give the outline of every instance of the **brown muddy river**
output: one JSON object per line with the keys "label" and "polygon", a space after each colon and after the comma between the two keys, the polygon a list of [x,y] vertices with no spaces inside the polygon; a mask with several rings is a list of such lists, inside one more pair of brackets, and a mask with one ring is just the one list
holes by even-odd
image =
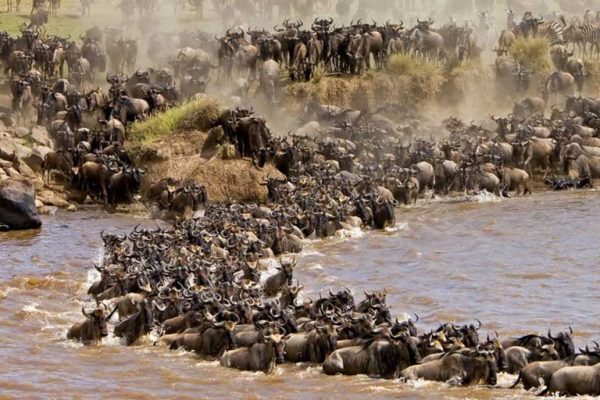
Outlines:
{"label": "brown muddy river", "polygon": [[[304,296],[318,297],[318,289],[349,287],[361,298],[362,291],[385,287],[392,293],[387,297],[393,313],[416,312],[421,316],[420,330],[435,326],[440,321],[466,322],[478,318],[484,323],[482,332],[497,330],[501,336],[562,329],[572,324],[579,346],[592,339],[600,339],[600,314],[597,310],[597,289],[600,282],[598,237],[600,198],[597,192],[538,194],[530,198],[478,203],[436,203],[398,210],[398,227],[389,232],[357,234],[350,238],[310,243],[298,262],[297,276],[305,287]],[[124,232],[141,221],[133,218],[92,213],[76,213],[44,218],[44,229],[35,233],[0,234],[0,398],[120,398],[135,399],[158,398],[284,398],[307,399],[336,398],[354,399],[375,398],[521,398],[531,396],[522,390],[475,388],[453,388],[446,385],[423,382],[402,383],[358,377],[326,377],[318,366],[283,365],[271,376],[222,368],[215,362],[205,362],[193,355],[145,345],[129,348],[122,346],[112,336],[98,347],[86,347],[64,340],[68,326],[82,319],[80,311],[87,287],[93,278],[90,268],[100,253],[100,230]],[[500,375],[499,384],[507,388],[514,380],[514,376]]]}

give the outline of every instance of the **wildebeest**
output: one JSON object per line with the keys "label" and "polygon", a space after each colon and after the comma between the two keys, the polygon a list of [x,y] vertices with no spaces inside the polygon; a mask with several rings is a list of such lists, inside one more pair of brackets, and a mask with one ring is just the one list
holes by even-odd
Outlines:
{"label": "wildebeest", "polygon": [[132,98],[124,95],[119,97],[113,110],[113,115],[118,118],[124,124],[135,121],[142,118],[150,112],[150,107],[147,101],[142,99]]}
{"label": "wildebeest", "polygon": [[265,295],[269,296],[273,296],[277,294],[280,290],[280,289],[286,285],[292,285],[293,279],[293,271],[296,265],[295,260],[288,260],[281,263],[281,267],[279,268],[278,272],[270,277],[265,281],[264,290]]}
{"label": "wildebeest", "polygon": [[575,78],[569,72],[565,72],[555,71],[549,77],[546,82],[542,91],[543,97],[545,102],[548,103],[551,98],[551,96],[556,95],[570,96],[574,94],[576,89],[575,84]]}
{"label": "wildebeest", "polygon": [[406,368],[419,362],[420,357],[415,345],[412,341],[405,337],[402,337],[389,340],[373,340],[365,342],[362,346],[354,346],[338,349],[328,356],[323,365],[323,371],[328,375],[342,374],[345,375],[352,375],[365,374],[369,376],[375,376],[387,379],[395,379]]}
{"label": "wildebeest", "polygon": [[85,322],[75,324],[67,331],[67,339],[73,339],[78,340],[87,345],[90,344],[94,344],[101,341],[103,337],[108,336],[107,326],[105,318],[104,310],[101,308],[96,309],[90,313],[86,312],[84,308],[82,308],[82,314],[87,318]]}
{"label": "wildebeest", "polygon": [[122,171],[111,176],[108,183],[108,190],[110,197],[110,202],[113,207],[115,207],[119,199],[128,203],[132,201],[133,195],[140,190],[141,180],[141,175],[145,172],[142,170],[130,167],[122,170]]}
{"label": "wildebeest", "polygon": [[138,304],[138,310],[126,319],[118,323],[115,327],[114,332],[115,336],[124,338],[126,345],[133,345],[140,337],[149,333],[152,329],[153,315],[153,306],[151,301],[145,300]]}
{"label": "wildebeest", "polygon": [[521,381],[525,390],[528,390],[532,388],[536,388],[547,384],[551,376],[560,369],[571,365],[571,362],[566,360],[556,360],[552,361],[540,361],[532,362],[524,366],[519,373],[517,381],[513,384],[513,388],[517,386]]}
{"label": "wildebeest", "polygon": [[176,335],[171,342],[169,347],[172,349],[183,348],[189,351],[194,351],[202,355],[212,357],[217,357],[225,351],[229,349],[234,348],[233,331],[236,325],[235,321],[226,320],[218,322],[211,322],[210,327],[202,332],[184,333]]}
{"label": "wildebeest", "polygon": [[591,395],[593,396],[600,395],[600,364],[595,366],[570,366],[562,368],[553,373],[550,378],[546,388],[540,395],[552,394],[556,394],[564,396],[570,396]]}
{"label": "wildebeest", "polygon": [[224,353],[220,360],[220,364],[226,367],[249,371],[261,371],[265,373],[270,373],[274,370],[276,362],[283,363],[283,346],[282,339],[285,334],[285,330],[275,330],[267,328],[263,332],[261,341],[251,346],[228,351]]}
{"label": "wildebeest", "polygon": [[276,94],[279,78],[279,74],[280,68],[278,63],[274,60],[267,60],[262,63],[260,74],[260,86],[266,98],[268,98],[271,102],[276,103]]}
{"label": "wildebeest", "polygon": [[536,347],[530,350],[524,347],[514,346],[505,349],[505,352],[507,360],[507,371],[512,374],[520,372],[528,363],[536,361],[544,361],[559,360],[559,355],[558,353],[552,344],[547,344],[540,347]]}
{"label": "wildebeest", "polygon": [[42,178],[47,174],[46,178],[46,182],[48,182],[50,178],[50,172],[53,170],[57,170],[66,177],[70,177],[72,174],[72,169],[74,166],[73,158],[71,152],[71,150],[67,149],[52,151],[47,153],[44,158],[41,171],[42,171]]}
{"label": "wildebeest", "polygon": [[321,363],[325,361],[326,357],[336,349],[337,337],[337,331],[330,325],[315,324],[315,328],[309,332],[302,332],[289,335],[285,341],[285,360],[291,362],[304,362]]}
{"label": "wildebeest", "polygon": [[436,360],[409,367],[400,373],[402,378],[409,379],[421,379],[444,382],[455,381],[463,385],[472,385],[481,384],[496,385],[497,381],[497,363],[493,352],[486,350],[481,350],[478,348],[466,351],[449,353]]}

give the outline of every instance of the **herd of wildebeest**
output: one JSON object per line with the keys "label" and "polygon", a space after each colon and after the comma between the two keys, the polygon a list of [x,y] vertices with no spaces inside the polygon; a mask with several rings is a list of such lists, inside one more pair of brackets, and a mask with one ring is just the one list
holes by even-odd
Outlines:
{"label": "herd of wildebeest", "polygon": [[[576,350],[572,330],[500,340],[496,332],[480,339],[481,322],[463,325],[444,323],[429,331],[417,329],[418,317],[393,318],[386,303],[386,291],[365,292],[365,299],[356,299],[348,287],[313,299],[299,300],[303,288],[295,277],[295,260],[287,255],[301,252],[305,238],[335,237],[340,231],[363,227],[382,229],[395,226],[395,205],[409,205],[425,195],[487,191],[498,196],[531,193],[533,176],[540,177],[553,189],[591,187],[600,174],[600,100],[579,95],[588,76],[583,63],[567,48],[581,44],[571,36],[576,27],[584,32],[580,52],[585,56],[588,21],[567,24],[565,18],[548,21],[527,12],[520,23],[509,22],[498,43],[497,80],[529,93],[527,71],[506,54],[515,38],[543,35],[553,42],[551,57],[557,69],[544,84],[541,97],[523,96],[508,115],[474,123],[450,117],[424,135],[424,117],[414,108],[390,105],[373,111],[348,109],[310,101],[299,116],[302,126],[285,137],[272,134],[265,119],[246,106],[251,84],[257,80],[267,100],[276,105],[283,66],[292,80],[310,80],[318,67],[330,74],[361,74],[368,68],[380,68],[391,53],[404,52],[431,58],[462,60],[480,56],[472,28],[451,22],[436,31],[430,18],[405,31],[402,23],[354,23],[347,27],[334,27],[332,18],[316,19],[306,31],[301,21],[286,20],[274,30],[231,28],[220,38],[198,32],[151,39],[147,55],[157,67],[136,71],[137,44],[116,30],[92,28],[80,38],[82,43],[25,29],[17,39],[0,32],[0,62],[10,79],[13,107],[0,110],[3,124],[36,123],[47,127],[57,146],[46,155],[43,167],[47,180],[61,176],[66,184],[104,204],[130,201],[140,187],[143,170],[133,165],[125,145],[132,124],[187,100],[202,97],[208,82],[237,82],[230,95],[241,105],[224,110],[211,130],[220,130],[219,145],[232,145],[238,157],[249,159],[248,168],[261,168],[270,163],[286,178],[269,177],[263,182],[268,192],[268,204],[212,203],[202,182],[173,180],[167,177],[148,186],[146,200],[176,212],[204,210],[203,215],[179,220],[169,228],[135,229],[128,235],[102,234],[104,254],[96,268],[100,276],[87,291],[97,306],[92,310],[81,309],[86,320],[71,327],[66,336],[89,344],[101,342],[115,318],[114,334],[131,346],[153,332],[159,345],[188,350],[232,368],[270,373],[278,363],[319,363],[326,374],[366,375],[387,379],[422,379],[466,385],[497,385],[497,372],[520,374],[516,385],[567,395],[600,393],[600,345]],[[107,91],[93,85],[108,65]],[[442,140],[428,134],[434,129],[447,132]],[[178,48],[172,55],[163,50]],[[600,42],[592,42],[592,53]]]}

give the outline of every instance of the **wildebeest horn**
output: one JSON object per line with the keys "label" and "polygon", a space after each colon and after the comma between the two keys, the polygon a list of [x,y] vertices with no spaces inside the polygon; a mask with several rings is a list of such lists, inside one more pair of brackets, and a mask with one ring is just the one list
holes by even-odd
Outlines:
{"label": "wildebeest horn", "polygon": [[551,333],[551,329],[549,329],[548,333],[548,337],[551,339],[555,339],[555,337],[552,337]]}
{"label": "wildebeest horn", "polygon": [[482,324],[480,320],[479,319],[475,319],[478,323],[478,327],[475,329],[478,330],[482,327]]}
{"label": "wildebeest horn", "polygon": [[573,330],[571,326],[569,326],[569,330],[571,334],[573,334]]}

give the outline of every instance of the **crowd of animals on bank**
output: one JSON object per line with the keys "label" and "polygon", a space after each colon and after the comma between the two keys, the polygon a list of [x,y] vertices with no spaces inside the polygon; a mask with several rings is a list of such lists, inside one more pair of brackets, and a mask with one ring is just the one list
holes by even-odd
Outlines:
{"label": "crowd of animals on bank", "polygon": [[[507,117],[494,117],[497,129],[449,118],[443,126],[425,127],[416,110],[389,106],[375,111],[344,109],[335,106],[310,102],[300,116],[305,125],[285,140],[271,133],[265,119],[242,107],[224,111],[216,127],[223,129],[224,144],[234,145],[237,157],[250,157],[258,168],[271,162],[294,183],[307,176],[314,180],[316,173],[342,176],[370,198],[369,211],[361,211],[363,222],[370,226],[384,226],[368,216],[380,210],[376,203],[411,203],[429,187],[442,194],[459,191],[484,189],[495,194],[530,193],[533,174],[539,171],[551,186],[556,189],[591,186],[592,180],[600,175],[597,130],[600,111],[597,99],[576,95],[589,75],[581,61],[567,50],[569,36],[556,25],[548,29],[541,18],[525,12],[521,23],[513,25],[512,35],[536,36],[542,32],[556,42],[550,51],[557,70],[549,76],[541,91],[542,97],[528,96],[519,101]],[[298,47],[309,49],[317,42],[321,61],[336,71],[343,56],[338,47],[331,45],[337,34],[331,18],[314,20],[310,31],[301,31],[302,22],[285,20],[276,34],[255,30],[229,29],[224,37],[214,39],[202,33],[180,33],[179,43],[185,45],[164,61],[167,66],[105,76],[106,89],[91,85],[110,65],[112,70],[132,70],[136,64],[136,41],[124,39],[118,30],[90,28],[78,44],[69,38],[49,37],[27,28],[17,39],[0,33],[1,59],[10,80],[13,107],[0,109],[4,125],[35,123],[47,127],[57,146],[45,155],[42,168],[49,180],[51,172],[58,171],[70,186],[79,190],[82,202],[87,195],[104,204],[130,201],[139,189],[142,170],[133,166],[124,145],[131,124],[190,99],[202,96],[214,68],[218,68],[216,81],[243,66],[251,71],[262,62],[259,82],[268,98],[274,100],[279,77],[278,65],[294,61]],[[152,199],[168,209],[197,208],[206,196],[201,182],[181,182],[174,191],[163,181],[156,183],[168,193],[158,192]],[[348,27],[342,42],[353,36],[361,43],[358,48],[374,50],[369,42],[374,35],[388,43],[381,48],[389,48],[397,33],[403,43],[414,35],[404,35],[401,23],[383,25],[358,23]],[[527,72],[503,55],[496,60],[498,86],[525,85]],[[231,96],[248,101],[248,80],[236,74],[238,83]],[[425,139],[433,129],[449,133],[446,139]],[[425,31],[433,22],[420,20],[413,32]],[[457,39],[449,50],[459,52],[466,42]],[[372,54],[353,55],[355,61],[368,62]],[[270,199],[276,199],[276,183],[269,182]],[[202,43],[216,51],[215,60],[202,48]],[[467,36],[464,30],[449,29],[458,38]],[[174,205],[170,199],[185,197],[184,205]],[[250,47],[254,55],[250,64],[244,61]],[[14,155],[4,154],[2,159],[14,162]],[[511,46],[500,37],[503,51]],[[356,201],[356,189],[347,196]],[[273,74],[268,65],[276,65],[277,72]],[[398,48],[414,50],[414,44]],[[309,169],[311,162],[318,167]],[[556,177],[567,174],[568,179]]]}

